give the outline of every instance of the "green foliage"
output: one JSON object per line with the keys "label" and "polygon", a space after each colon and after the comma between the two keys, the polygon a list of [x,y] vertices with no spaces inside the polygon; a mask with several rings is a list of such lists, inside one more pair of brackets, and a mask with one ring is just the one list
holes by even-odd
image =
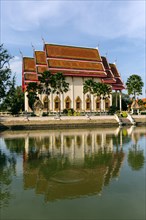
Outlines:
{"label": "green foliage", "polygon": [[69,83],[66,82],[65,77],[62,73],[55,73],[57,74],[53,75],[52,79],[52,83],[51,85],[53,89],[53,93],[56,93],[57,95],[62,94],[65,92],[66,93],[69,89]]}
{"label": "green foliage", "polygon": [[144,85],[144,84],[140,76],[138,75],[134,75],[136,74],[132,75],[127,79],[127,80],[126,84],[129,96],[130,95],[134,95],[134,99],[136,100],[136,95],[141,95],[142,93],[142,88]]}
{"label": "green foliage", "polygon": [[80,116],[82,114],[79,112],[74,112],[74,114],[72,115],[76,116]]}
{"label": "green foliage", "polygon": [[48,116],[48,113],[47,112],[43,112],[42,114],[43,118],[44,116]]}
{"label": "green foliage", "polygon": [[36,82],[30,82],[27,87],[26,91],[28,92],[28,96],[27,94],[29,106],[34,112],[34,104],[35,102],[38,98],[37,94],[38,88],[40,88]]}
{"label": "green foliage", "polygon": [[85,94],[89,92],[89,94],[93,94],[94,93],[93,89],[94,85],[94,83],[92,79],[88,79],[90,80],[86,80],[83,85],[83,93]]}
{"label": "green foliage", "polygon": [[111,105],[108,112],[110,115],[114,115],[118,109],[116,106],[112,105],[112,107]]}
{"label": "green foliage", "polygon": [[145,161],[144,154],[143,150],[140,150],[136,144],[135,145],[134,144],[130,150],[129,149],[128,158],[128,162],[129,166],[133,169],[131,170],[141,170],[139,169],[143,168],[144,164],[144,159]]}
{"label": "green foliage", "polygon": [[11,77],[12,73],[10,68],[9,67],[9,62],[12,58],[9,54],[7,50],[5,49],[4,48],[2,43],[0,46],[0,103],[6,96],[8,91],[10,86],[11,86]]}
{"label": "green foliage", "polygon": [[128,112],[122,111],[121,116],[125,118],[128,116],[127,113]]}
{"label": "green foliage", "polygon": [[141,115],[146,115],[146,112],[141,112]]}
{"label": "green foliage", "polygon": [[63,112],[64,115],[72,116],[74,113],[74,109],[72,108],[68,109],[64,109]]}

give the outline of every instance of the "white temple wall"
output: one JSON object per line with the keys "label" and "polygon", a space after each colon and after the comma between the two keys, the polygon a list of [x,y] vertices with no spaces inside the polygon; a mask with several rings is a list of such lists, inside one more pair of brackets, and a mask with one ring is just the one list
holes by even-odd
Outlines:
{"label": "white temple wall", "polygon": [[[81,111],[86,111],[86,102],[87,96],[90,94],[84,94],[83,91],[83,84],[86,80],[91,79],[92,79],[96,82],[101,82],[101,79],[97,78],[85,77],[71,77],[67,76],[66,79],[66,80],[69,84],[69,91],[66,93],[60,95],[61,103],[60,109],[62,112],[64,108],[65,110],[65,100],[68,96],[69,97],[71,101],[70,106],[72,108],[76,111],[76,101],[77,97],[80,97],[81,101]],[[54,100],[57,95],[56,93],[54,94],[50,94],[48,98],[49,98],[49,111],[54,112],[55,110],[55,105]],[[96,111],[96,99],[97,97],[93,95],[91,95],[91,111]],[[31,111],[28,105],[28,100],[26,92],[25,93],[25,111]],[[101,98],[101,110],[104,111],[105,109],[105,105],[103,100]],[[43,104],[45,103],[43,102],[46,95],[44,94],[40,95],[39,96],[39,97]],[[112,105],[112,95],[110,95],[110,105]]]}

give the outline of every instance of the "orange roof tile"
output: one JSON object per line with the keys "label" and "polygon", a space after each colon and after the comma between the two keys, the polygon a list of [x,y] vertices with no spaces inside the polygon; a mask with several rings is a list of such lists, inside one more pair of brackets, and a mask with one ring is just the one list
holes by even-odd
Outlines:
{"label": "orange roof tile", "polygon": [[110,62],[109,66],[110,65],[112,73],[113,73],[114,77],[120,77],[120,75],[115,64],[111,64]]}
{"label": "orange roof tile", "polygon": [[47,57],[62,58],[74,59],[85,60],[97,61],[101,61],[101,58],[97,49],[87,48],[78,47],[68,46],[54,45],[50,44],[46,44],[45,46]]}
{"label": "orange roof tile", "polygon": [[104,71],[104,69],[102,63],[85,62],[77,61],[65,60],[61,60],[61,59],[59,60],[48,60],[48,66],[52,68],[52,67],[59,68],[75,69],[89,70]]}
{"label": "orange roof tile", "polygon": [[46,56],[44,51],[35,51],[35,54],[36,64],[46,65],[47,64],[46,60]]}
{"label": "orange roof tile", "polygon": [[48,67],[46,66],[38,66],[37,69],[37,73],[39,74],[44,72],[48,70]]}
{"label": "orange roof tile", "polygon": [[23,64],[24,72],[36,72],[36,70],[34,58],[32,58],[24,57],[23,60]]}
{"label": "orange roof tile", "polygon": [[24,76],[25,80],[30,80],[34,81],[38,80],[38,78],[37,74],[26,73]]}

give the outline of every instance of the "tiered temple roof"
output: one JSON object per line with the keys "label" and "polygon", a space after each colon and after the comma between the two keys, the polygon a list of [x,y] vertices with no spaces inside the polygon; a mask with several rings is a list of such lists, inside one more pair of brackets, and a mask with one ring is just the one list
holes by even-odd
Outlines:
{"label": "tiered temple roof", "polygon": [[115,63],[113,64],[109,63],[111,64],[109,64],[112,72],[114,76],[114,78],[116,81],[116,83],[112,85],[112,89],[115,90],[121,90],[125,89],[124,83],[123,83],[119,72],[117,68]]}
{"label": "tiered temple roof", "polygon": [[123,83],[119,81],[120,77],[115,70],[115,68],[108,64],[106,57],[101,57],[99,53],[98,49],[90,48],[86,48],[70,46],[57,45],[49,44],[44,44],[44,51],[34,51],[34,58],[24,57],[23,60],[22,83],[23,89],[24,90],[29,82],[38,82],[38,75],[42,73],[47,70],[53,73],[62,72],[65,76],[90,77],[101,78],[103,82],[109,84],[113,85],[114,83],[113,89],[120,85],[119,89],[123,89],[124,87]]}

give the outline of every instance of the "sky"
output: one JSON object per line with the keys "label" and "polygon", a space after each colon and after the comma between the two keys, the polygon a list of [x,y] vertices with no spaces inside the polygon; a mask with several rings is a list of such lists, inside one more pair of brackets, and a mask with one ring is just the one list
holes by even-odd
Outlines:
{"label": "sky", "polygon": [[135,74],[140,75],[144,83],[143,94],[138,98],[146,97],[146,67],[145,62],[146,58],[145,54],[146,46],[146,0],[89,0],[72,1],[68,0],[49,0],[45,1],[41,0],[0,0],[1,23],[0,24],[0,41],[13,57],[10,64],[11,69],[16,75],[16,81],[17,85],[21,85],[22,64],[22,57],[20,51],[22,52],[23,56],[33,57],[33,51],[32,44],[35,50],[43,50],[43,39],[47,43],[76,46],[98,48],[101,56],[106,56],[109,62],[112,63],[116,62],[117,67],[125,84],[130,75]]}

